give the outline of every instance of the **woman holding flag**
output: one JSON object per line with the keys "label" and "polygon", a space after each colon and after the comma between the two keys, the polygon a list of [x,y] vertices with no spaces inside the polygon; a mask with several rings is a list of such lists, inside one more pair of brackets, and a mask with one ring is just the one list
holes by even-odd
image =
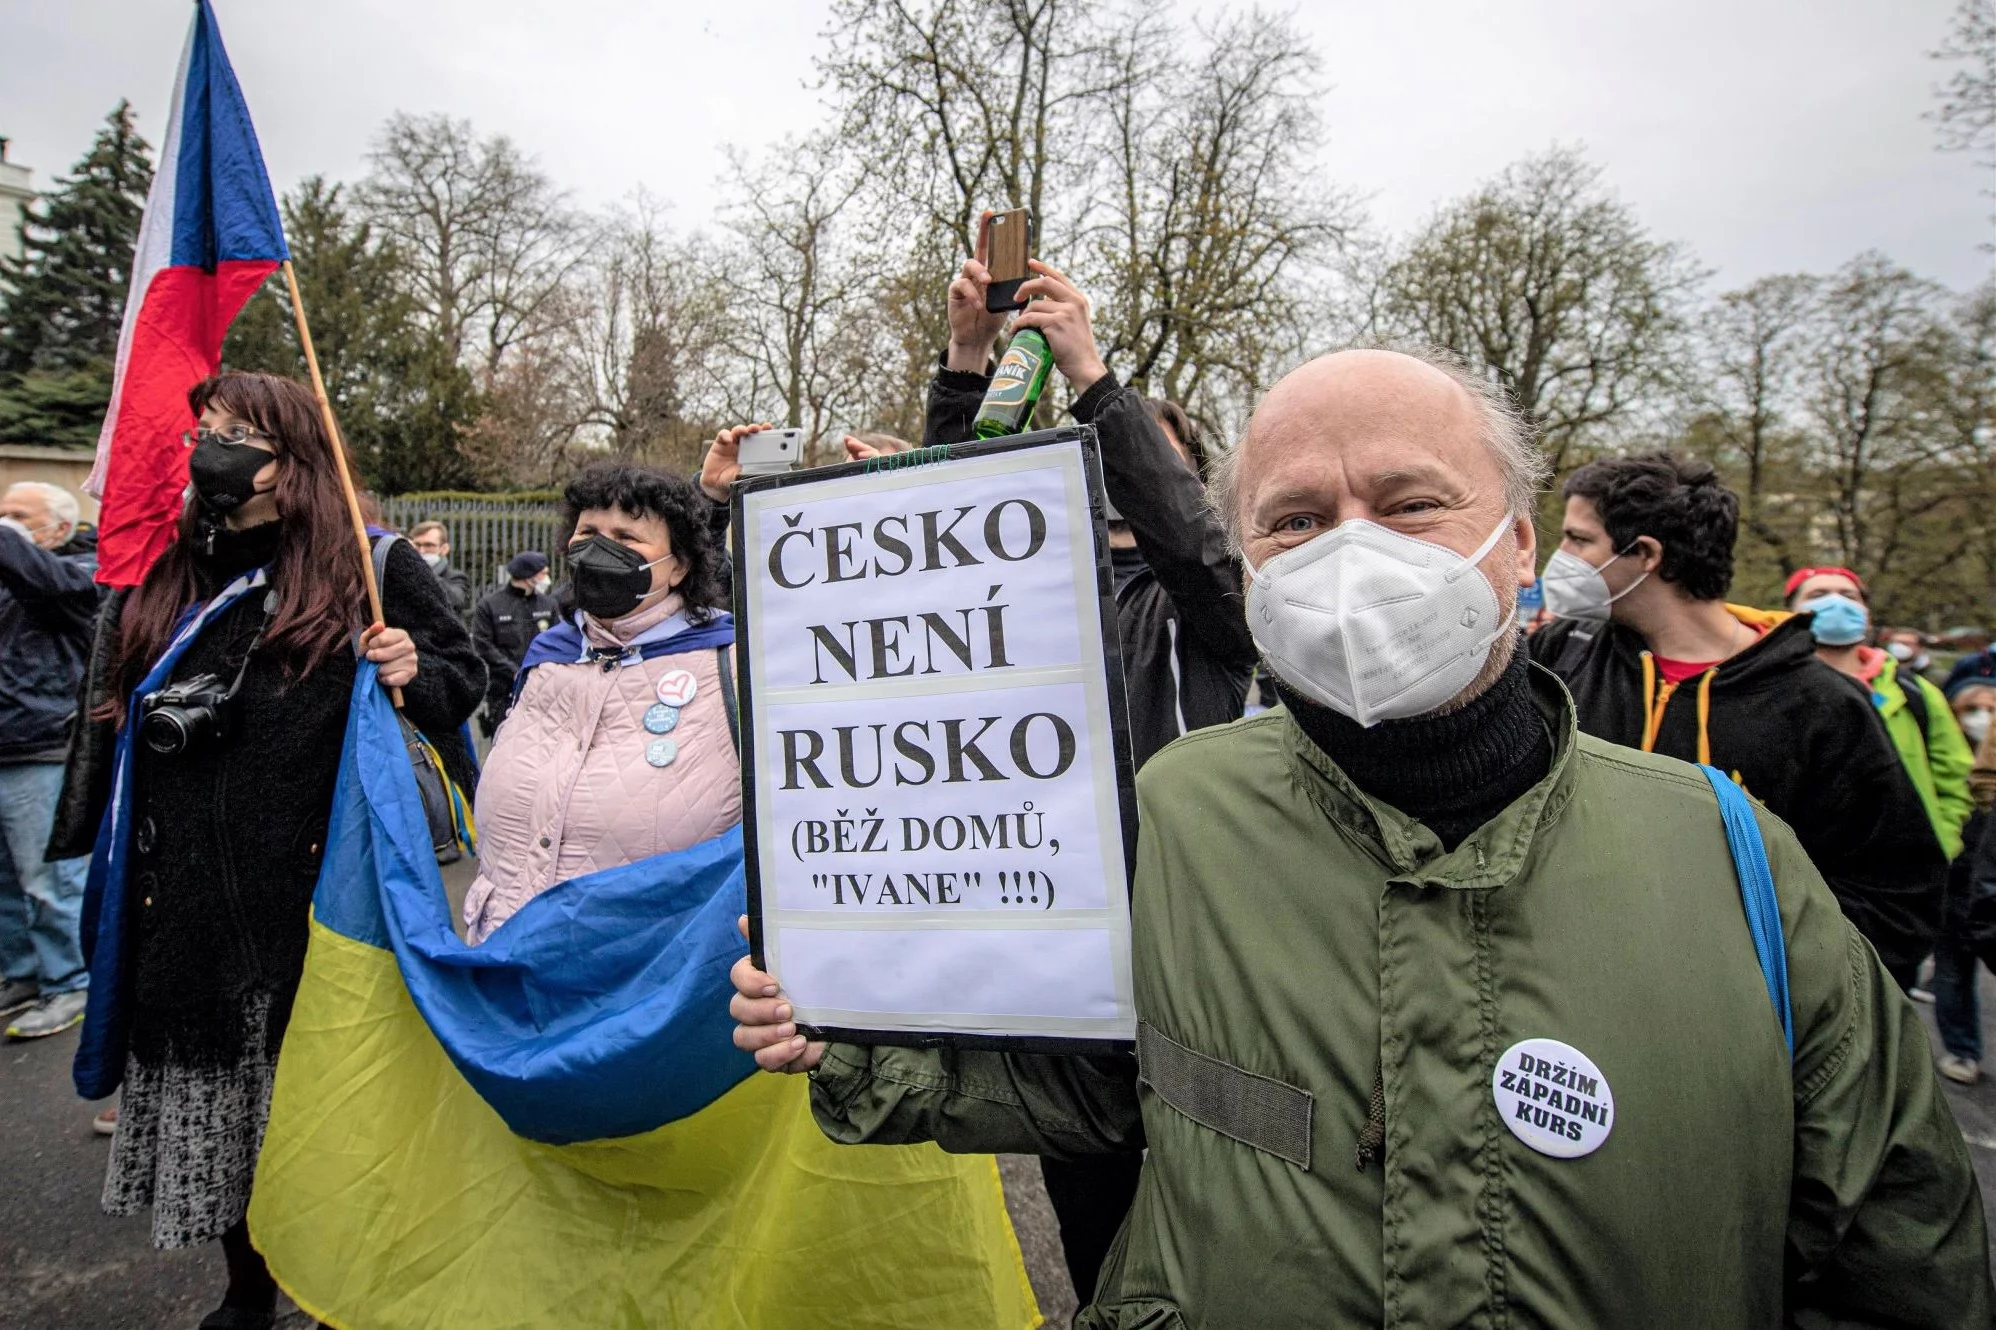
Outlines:
{"label": "woman holding flag", "polygon": [[[199,427],[186,436],[191,485],[174,539],[123,605],[111,692],[96,713],[118,723],[116,783],[93,871],[94,939],[90,1009],[76,1070],[79,1089],[93,1098],[123,1089],[103,1200],[112,1215],[152,1207],[154,1244],[169,1249],[221,1238],[231,1278],[223,1305],[201,1323],[212,1330],[270,1325],[275,1288],[243,1222],[269,1107],[271,1080],[305,959],[309,906],[321,862],[359,654],[376,664],[382,684],[401,689],[408,718],[428,735],[451,736],[482,699],[484,668],[436,580],[406,541],[388,550],[382,587],[389,627],[365,623],[366,575],[344,501],[331,439],[311,390],[278,376],[229,372],[198,384],[188,397]],[[466,789],[473,778],[461,743],[436,745]]]}
{"label": "woman holding flag", "polygon": [[[683,477],[616,463],[585,470],[563,492],[576,615],[535,640],[477,793],[479,873],[455,921],[383,698],[357,696],[311,925],[312,943],[274,1093],[249,1224],[277,1279],[300,1306],[326,1324],[374,1330],[596,1326],[690,1330],[1024,1330],[1040,1322],[990,1158],[952,1157],[930,1146],[844,1151],[817,1131],[801,1081],[760,1075],[733,1043],[723,999],[746,898],[731,615],[719,608],[724,562],[708,502]],[[741,428],[718,438],[702,481],[726,494]],[[793,1279],[800,1258],[813,1269],[808,1290]]]}

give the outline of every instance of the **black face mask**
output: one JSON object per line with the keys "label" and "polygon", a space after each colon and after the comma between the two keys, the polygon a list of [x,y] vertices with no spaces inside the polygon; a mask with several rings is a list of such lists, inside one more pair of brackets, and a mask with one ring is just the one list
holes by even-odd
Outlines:
{"label": "black face mask", "polygon": [[671,555],[648,564],[638,552],[599,534],[569,545],[568,552],[571,582],[578,608],[604,622],[627,616],[652,595],[651,568]]}
{"label": "black face mask", "polygon": [[189,458],[189,476],[198,497],[214,513],[225,514],[235,511],[257,494],[256,475],[275,458],[272,454],[247,444],[232,444],[215,437],[204,437],[196,444]]}

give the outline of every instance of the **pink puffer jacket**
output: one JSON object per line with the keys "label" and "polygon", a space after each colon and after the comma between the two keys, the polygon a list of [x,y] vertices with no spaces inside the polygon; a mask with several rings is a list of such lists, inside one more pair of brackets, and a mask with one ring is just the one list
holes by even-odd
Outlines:
{"label": "pink puffer jacket", "polygon": [[[607,670],[595,663],[548,663],[535,668],[497,736],[477,790],[475,811],[479,842],[479,872],[464,901],[469,942],[479,943],[536,895],[571,878],[699,844],[741,820],[739,765],[727,718],[716,651],[698,650],[624,663]],[[667,736],[647,732],[642,718],[658,700],[658,681],[678,671],[690,671],[698,689]],[[609,626],[622,642],[669,616],[679,598],[671,596],[667,603]],[[678,749],[669,766],[654,766],[647,750],[663,737]],[[605,629],[591,624],[591,640],[607,640]]]}

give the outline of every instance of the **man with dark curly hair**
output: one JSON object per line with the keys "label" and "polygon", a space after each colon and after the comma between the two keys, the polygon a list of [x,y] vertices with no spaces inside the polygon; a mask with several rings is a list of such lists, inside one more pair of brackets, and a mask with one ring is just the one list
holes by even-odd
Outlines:
{"label": "man with dark curly hair", "polygon": [[1788,823],[1850,917],[1903,987],[1930,949],[1940,918],[1947,859],[1863,687],[1816,659],[1810,615],[1768,612],[1728,603],[1739,502],[1706,462],[1658,454],[1596,460],[1567,477],[1562,542],[1543,574],[1547,608],[1559,619],[1529,639],[1532,657],[1555,671],[1572,691],[1581,730],[1614,743],[1717,766]]}

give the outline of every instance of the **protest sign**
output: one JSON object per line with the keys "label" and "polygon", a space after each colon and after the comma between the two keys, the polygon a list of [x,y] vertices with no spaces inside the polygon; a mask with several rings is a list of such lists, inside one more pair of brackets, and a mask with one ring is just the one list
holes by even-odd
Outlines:
{"label": "protest sign", "polygon": [[1074,427],[745,482],[735,492],[733,520],[749,897],[755,958],[782,981],[802,1025],[832,1036],[1065,1048],[1133,1038],[1127,887],[1134,823],[1130,762],[1094,433]]}

